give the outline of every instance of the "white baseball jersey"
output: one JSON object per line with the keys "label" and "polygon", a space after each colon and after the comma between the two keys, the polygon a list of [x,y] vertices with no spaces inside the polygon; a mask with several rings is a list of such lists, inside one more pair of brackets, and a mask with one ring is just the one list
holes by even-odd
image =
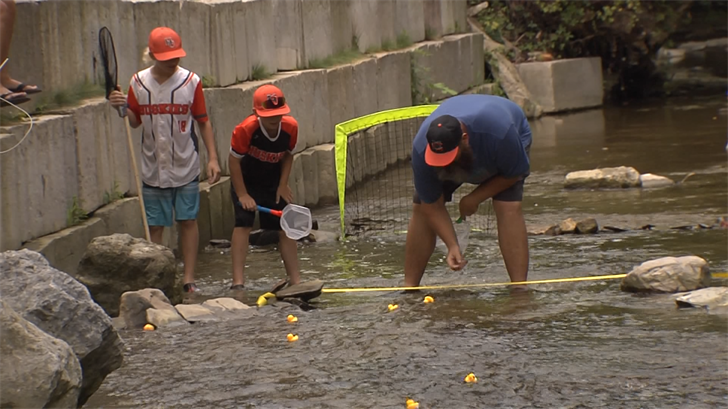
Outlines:
{"label": "white baseball jersey", "polygon": [[199,158],[199,144],[192,121],[204,122],[208,121],[200,77],[188,70],[178,66],[176,73],[161,85],[152,77],[151,68],[140,71],[132,77],[127,98],[129,107],[142,121],[142,180],[146,185],[163,188],[179,187],[187,184],[198,178],[200,173]]}

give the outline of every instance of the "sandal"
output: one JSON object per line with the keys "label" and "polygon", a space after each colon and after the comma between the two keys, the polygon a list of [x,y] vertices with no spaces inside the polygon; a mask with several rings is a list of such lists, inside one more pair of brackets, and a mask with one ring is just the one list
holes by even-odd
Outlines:
{"label": "sandal", "polygon": [[12,104],[16,105],[24,103],[31,99],[24,95],[19,95],[11,96],[15,94],[20,94],[17,92],[11,92],[0,95],[0,107],[8,106]]}
{"label": "sandal", "polygon": [[[29,95],[42,92],[42,91],[39,87],[32,85],[25,84],[21,82],[16,87],[12,88],[7,87],[11,92],[15,93],[19,93],[24,92]],[[31,86],[36,88],[27,90],[24,88],[29,87],[27,86]]]}

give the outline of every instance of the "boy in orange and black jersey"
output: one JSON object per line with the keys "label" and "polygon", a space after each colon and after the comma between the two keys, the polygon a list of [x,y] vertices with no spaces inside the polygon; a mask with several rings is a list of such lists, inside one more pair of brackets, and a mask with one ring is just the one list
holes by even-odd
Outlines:
{"label": "boy in orange and black jersey", "polygon": [[[293,160],[292,152],[297,144],[298,128],[297,120],[288,115],[290,110],[280,89],[272,85],[263,85],[254,92],[254,113],[234,128],[229,158],[229,165],[232,183],[231,195],[235,211],[235,226],[233,232],[231,249],[233,270],[232,290],[244,289],[244,271],[250,232],[254,223],[257,204],[275,210],[281,210],[294,200],[288,183]],[[279,231],[279,249],[283,260],[290,285],[298,284],[300,280],[296,242],[285,235],[280,226],[280,218],[264,212],[259,212],[261,229]]]}

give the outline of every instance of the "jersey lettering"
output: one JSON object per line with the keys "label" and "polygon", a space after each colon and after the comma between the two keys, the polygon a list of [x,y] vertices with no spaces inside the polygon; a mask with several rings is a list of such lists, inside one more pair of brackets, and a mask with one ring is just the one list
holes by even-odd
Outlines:
{"label": "jersey lettering", "polygon": [[189,105],[177,104],[168,104],[158,104],[140,105],[139,107],[141,115],[162,115],[166,114],[179,115],[187,115],[189,111]]}
{"label": "jersey lettering", "polygon": [[271,163],[278,163],[284,156],[285,152],[280,152],[276,153],[272,152],[268,152],[261,150],[255,146],[251,146],[248,154],[253,157],[261,161]]}

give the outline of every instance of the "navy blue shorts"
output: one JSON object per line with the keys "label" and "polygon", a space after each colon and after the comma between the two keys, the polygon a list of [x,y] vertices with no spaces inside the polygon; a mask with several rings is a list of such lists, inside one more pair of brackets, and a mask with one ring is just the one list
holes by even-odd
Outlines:
{"label": "navy blue shorts", "polygon": [[[238,197],[231,185],[231,197],[234,205],[235,221],[235,227],[241,227],[252,228],[255,220],[256,212],[259,214],[260,228],[264,230],[271,230],[278,231],[282,230],[280,223],[280,218],[265,212],[251,211],[245,210],[238,201]],[[277,189],[259,189],[246,187],[248,194],[255,200],[256,204],[273,210],[283,210],[288,203],[281,197],[279,203],[275,203]]]}

